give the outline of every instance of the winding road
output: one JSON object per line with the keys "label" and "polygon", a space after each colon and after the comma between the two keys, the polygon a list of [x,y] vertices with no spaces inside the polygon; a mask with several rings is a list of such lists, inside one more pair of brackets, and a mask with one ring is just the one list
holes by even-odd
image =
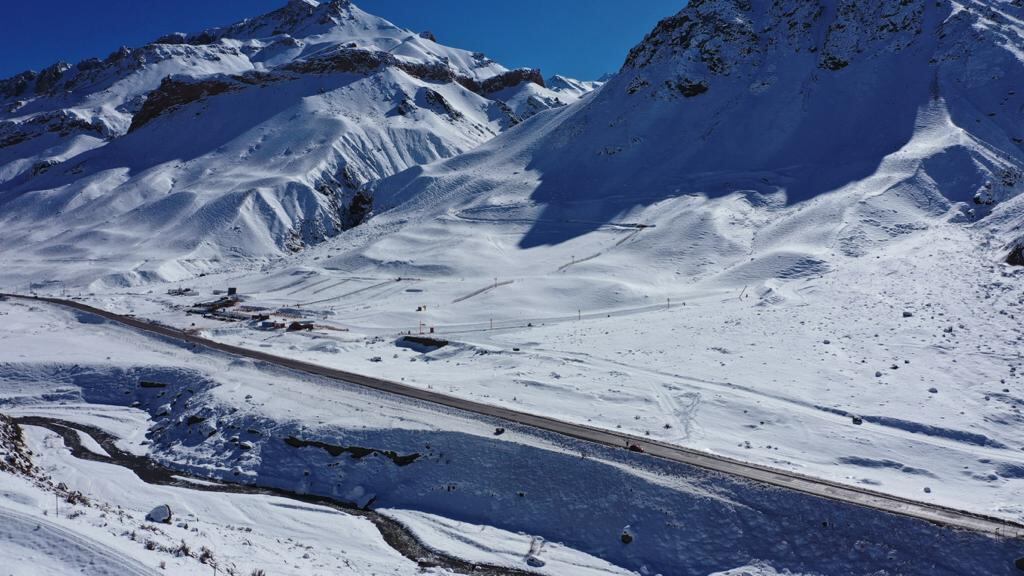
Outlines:
{"label": "winding road", "polygon": [[176,328],[114,313],[71,300],[0,293],[0,297],[48,303],[88,313],[143,332],[294,370],[472,413],[515,423],[601,445],[623,448],[634,445],[648,455],[724,474],[837,501],[910,517],[944,526],[984,533],[1003,538],[1024,538],[1024,525],[1007,520],[903,498],[854,486],[845,485],[792,472],[749,463],[635,436],[522,412],[413,387],[397,382],[372,377],[206,339]]}

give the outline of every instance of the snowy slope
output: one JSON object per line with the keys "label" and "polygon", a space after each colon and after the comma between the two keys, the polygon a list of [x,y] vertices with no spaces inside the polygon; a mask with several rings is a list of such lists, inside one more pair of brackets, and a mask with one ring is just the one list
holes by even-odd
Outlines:
{"label": "snowy slope", "polygon": [[364,184],[407,168],[467,151],[519,122],[515,113],[495,95],[502,90],[520,90],[535,72],[506,69],[481,54],[445,47],[428,34],[416,34],[364,12],[347,1],[317,2],[294,0],[276,12],[194,35],[170,34],[143,48],[120,50],[104,60],[90,59],[72,66],[59,63],[39,73],[26,73],[0,83],[0,224],[5,228],[4,259],[79,259],[96,263],[91,275],[115,284],[184,277],[213,269],[221,259],[276,256],[321,241],[360,221],[369,207],[357,192]]}
{"label": "snowy slope", "polygon": [[[1002,264],[1012,242],[1021,237],[1022,102],[1021,7],[993,0],[979,4],[912,1],[874,7],[852,2],[698,2],[661,24],[629,57],[620,74],[578,104],[540,114],[467,154],[400,173],[373,186],[375,215],[368,222],[297,258],[252,273],[241,270],[192,282],[201,291],[239,285],[253,305],[313,319],[327,327],[306,339],[181,314],[182,299],[118,291],[94,296],[99,304],[202,330],[212,337],[393,378],[492,403],[640,434],[754,461],[1019,520],[1021,455],[1022,271]],[[432,354],[413,354],[395,343],[399,333],[429,329],[456,343]]]}

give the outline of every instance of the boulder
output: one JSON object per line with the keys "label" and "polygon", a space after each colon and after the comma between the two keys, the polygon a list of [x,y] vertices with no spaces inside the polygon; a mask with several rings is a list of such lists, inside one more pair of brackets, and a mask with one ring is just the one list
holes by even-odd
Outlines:
{"label": "boulder", "polygon": [[1015,266],[1024,266],[1024,242],[1022,242],[1014,247],[1008,255],[1006,261],[1009,264]]}
{"label": "boulder", "polygon": [[164,504],[156,507],[147,514],[146,520],[150,522],[169,524],[171,523],[172,516],[172,512],[169,505]]}

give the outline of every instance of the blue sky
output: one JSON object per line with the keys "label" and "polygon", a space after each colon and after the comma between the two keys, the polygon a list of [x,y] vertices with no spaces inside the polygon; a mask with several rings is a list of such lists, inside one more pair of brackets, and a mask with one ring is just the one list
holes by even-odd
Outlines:
{"label": "blue sky", "polygon": [[[367,11],[385,17],[400,26],[418,31],[428,29],[434,32],[442,44],[484,52],[505,65],[540,67],[546,75],[557,73],[588,80],[618,69],[628,52],[660,19],[681,10],[685,0],[518,0],[502,3],[472,0],[356,0],[356,4]],[[7,77],[26,69],[40,69],[60,59],[73,63],[90,56],[103,57],[122,45],[139,46],[173,30],[191,32],[267,12],[285,4],[284,0],[52,0],[6,3],[0,25],[0,77]]]}

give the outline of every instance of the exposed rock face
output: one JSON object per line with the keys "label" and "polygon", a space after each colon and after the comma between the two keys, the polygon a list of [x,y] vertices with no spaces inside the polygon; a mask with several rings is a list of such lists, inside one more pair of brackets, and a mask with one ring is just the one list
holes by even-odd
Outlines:
{"label": "exposed rock face", "polygon": [[527,82],[535,84],[541,87],[545,87],[545,81],[539,69],[520,68],[487,79],[473,87],[464,83],[469,88],[474,91],[483,95],[492,94],[501,90],[519,85]]}
{"label": "exposed rock face", "polygon": [[501,73],[481,81],[465,75],[458,74],[448,66],[437,63],[413,63],[399,59],[390,53],[353,48],[340,48],[329,54],[306,60],[297,61],[285,67],[287,71],[316,74],[339,73],[369,74],[386,67],[393,67],[401,70],[416,78],[433,82],[456,82],[469,90],[486,97],[498,91],[528,82],[544,87],[545,81],[539,69],[522,68]]}
{"label": "exposed rock face", "polygon": [[1007,263],[1014,266],[1024,266],[1024,241],[1022,241],[1012,248],[1006,259]]}
{"label": "exposed rock face", "polygon": [[35,72],[31,71],[26,71],[5,80],[0,80],[0,96],[7,98],[12,98],[24,95],[28,90],[30,86],[34,86],[35,81],[39,75]]}
{"label": "exposed rock face", "polygon": [[678,88],[684,86],[714,87],[714,78],[748,73],[765,64],[765,55],[776,50],[816,54],[819,68],[829,71],[843,70],[854,60],[885,52],[895,53],[910,47],[923,33],[926,0],[866,3],[855,0],[819,0],[811,2],[796,2],[781,0],[759,3],[742,0],[696,0],[680,13],[661,21],[645,40],[630,52],[623,68],[643,77],[642,71],[658,63],[670,62],[677,73],[662,84],[667,90],[654,89],[667,97],[674,92],[692,98],[693,91]]}
{"label": "exposed rock face", "polygon": [[372,211],[373,205],[373,200],[372,195],[365,191],[360,191],[355,194],[346,212],[346,227],[351,228],[357,226],[366,220]]}
{"label": "exposed rock face", "polygon": [[46,133],[53,133],[63,136],[86,133],[101,137],[109,136],[108,127],[99,120],[91,120],[84,118],[74,111],[61,109],[36,115],[24,123],[6,122],[0,122],[0,148],[17,145]]}
{"label": "exposed rock face", "polygon": [[294,72],[311,74],[340,73],[350,73],[367,74],[375,71],[385,66],[399,66],[400,61],[388,52],[341,48],[328,55],[306,60],[297,61],[288,65],[283,69]]}
{"label": "exposed rock face", "polygon": [[134,115],[129,132],[139,129],[160,115],[168,113],[184,105],[215,95],[242,89],[243,84],[232,78],[213,78],[201,80],[194,80],[186,78],[172,78],[168,77],[163,80],[158,88],[149,94],[140,111]]}
{"label": "exposed rock face", "polygon": [[435,90],[428,88],[423,88],[421,91],[427,107],[440,114],[444,114],[453,120],[462,118],[463,114],[452,106],[444,96]]}
{"label": "exposed rock face", "polygon": [[0,413],[0,472],[25,476],[34,475],[36,470],[31,460],[31,454],[25,445],[20,427],[10,418]]}

